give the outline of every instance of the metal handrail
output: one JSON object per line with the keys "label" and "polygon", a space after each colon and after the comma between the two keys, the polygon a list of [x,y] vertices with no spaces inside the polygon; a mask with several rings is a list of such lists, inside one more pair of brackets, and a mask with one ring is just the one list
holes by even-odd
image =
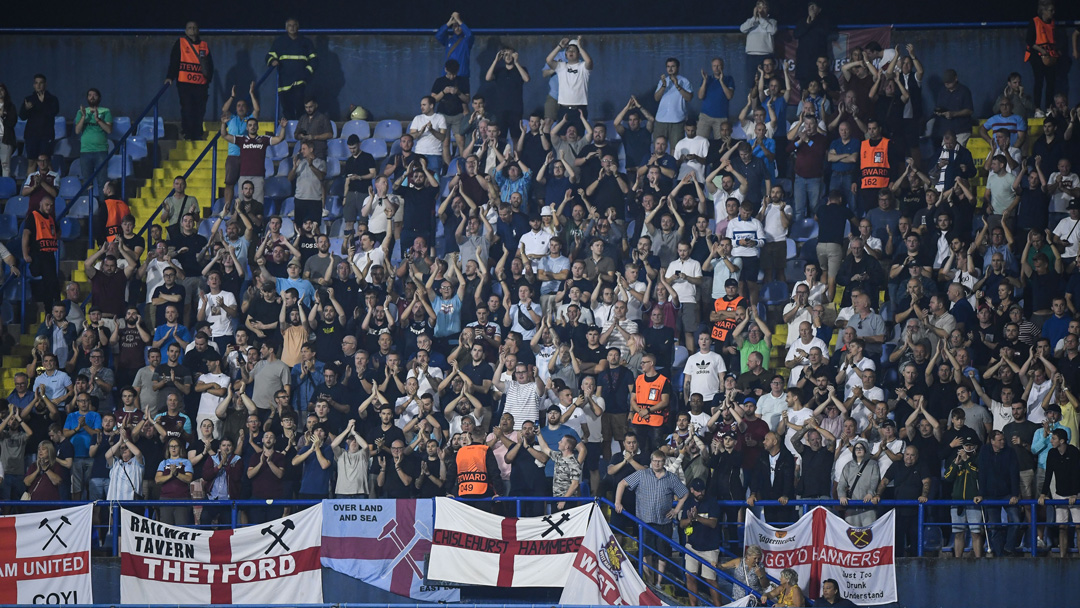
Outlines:
{"label": "metal handrail", "polygon": [[[213,136],[191,165],[183,175],[185,179],[195,170],[202,161],[208,152],[212,152],[213,161],[211,186],[212,190],[216,188],[217,154],[217,143],[221,136],[219,129]],[[175,189],[170,189],[169,193],[163,198],[150,217],[138,232],[140,236],[147,232],[164,207],[164,202],[170,198],[175,193]],[[270,66],[255,83],[255,88],[258,89],[261,85],[277,68]],[[213,194],[210,202],[213,203]]]}

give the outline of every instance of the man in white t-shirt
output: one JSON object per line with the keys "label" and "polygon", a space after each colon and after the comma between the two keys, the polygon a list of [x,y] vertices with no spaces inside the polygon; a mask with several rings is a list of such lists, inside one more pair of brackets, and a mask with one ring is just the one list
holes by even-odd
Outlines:
{"label": "man in white t-shirt", "polygon": [[1061,220],[1054,228],[1050,238],[1052,244],[1063,249],[1062,258],[1066,265],[1077,257],[1080,247],[1080,200],[1071,200],[1067,206],[1069,217]]}
{"label": "man in white t-shirt", "polygon": [[442,163],[443,143],[447,136],[447,125],[444,115],[435,112],[436,101],[429,95],[423,97],[420,103],[421,114],[417,115],[412,121],[409,127],[409,133],[414,139],[414,152],[425,156],[428,170],[432,172],[438,171],[441,167]]}
{"label": "man in white t-shirt", "polygon": [[224,400],[228,392],[230,381],[229,376],[221,372],[221,357],[214,349],[208,349],[203,356],[208,372],[199,376],[194,387],[195,392],[200,394],[199,407],[195,423],[196,430],[204,419],[213,420],[215,426],[214,437],[219,439],[221,431],[221,421],[216,414],[217,408]]}
{"label": "man in white t-shirt", "polygon": [[828,348],[825,342],[813,335],[811,322],[803,321],[799,323],[796,340],[788,344],[784,365],[791,370],[789,381],[789,386],[796,386],[800,379],[804,368],[810,364],[810,356],[812,349],[818,348],[821,354],[828,353]]}
{"label": "man in white t-shirt", "polygon": [[702,332],[698,337],[698,351],[687,359],[684,369],[684,395],[701,394],[704,404],[710,404],[720,389],[723,376],[726,372],[726,366],[720,354],[712,351],[712,338],[707,332]]}
{"label": "man in white t-shirt", "polygon": [[207,282],[209,289],[209,293],[201,292],[198,307],[198,321],[207,321],[210,325],[211,337],[218,346],[218,351],[223,351],[228,344],[232,342],[233,329],[232,318],[237,316],[239,312],[239,307],[234,294],[221,289],[222,276],[220,272],[213,270],[207,275]]}
{"label": "man in white t-shirt", "polygon": [[764,281],[768,283],[774,281],[785,281],[785,272],[787,257],[787,243],[788,229],[792,222],[793,211],[791,206],[784,201],[785,192],[781,186],[775,185],[770,189],[768,201],[761,208],[757,217],[762,224],[766,241],[761,252],[761,267],[764,272]]}
{"label": "man in white t-shirt", "polygon": [[787,408],[787,399],[783,377],[777,374],[772,377],[769,384],[770,391],[760,396],[757,402],[757,415],[768,424],[771,431],[776,431],[781,419],[781,415]]}
{"label": "man in white t-shirt", "polygon": [[680,165],[678,176],[679,181],[688,173],[693,172],[695,180],[699,183],[705,182],[705,164],[709,151],[709,140],[696,134],[696,124],[685,124],[684,129],[685,137],[678,142],[673,150],[672,155]]}
{"label": "man in white t-shirt", "polygon": [[535,212],[530,215],[529,220],[530,231],[519,238],[519,248],[530,262],[532,270],[535,273],[539,268],[540,260],[549,254],[549,243],[552,237],[552,234],[542,229],[542,219],[540,214]]}
{"label": "man in white t-shirt", "polygon": [[861,384],[851,386],[851,391],[845,403],[850,416],[858,422],[860,434],[866,429],[873,414],[877,403],[886,401],[883,389],[876,387],[876,371],[872,369],[864,369],[860,372]]}
{"label": "man in white t-shirt", "polygon": [[[593,67],[593,61],[587,52],[581,47],[581,38],[571,40],[564,37],[559,43],[549,54],[546,59],[546,64],[558,78],[558,93],[559,119],[571,109],[580,110],[583,118],[587,117],[588,93],[589,78]],[[566,61],[557,61],[556,56],[561,52],[565,52]]]}
{"label": "man in white t-shirt", "polygon": [[[793,300],[784,306],[783,313],[783,322],[787,324],[789,328],[788,336],[786,345],[790,350],[796,339],[800,337],[802,324],[812,322],[812,308],[808,300],[809,289],[805,284],[796,286],[795,293]],[[800,327],[800,332],[790,332],[791,327]]]}
{"label": "man in white t-shirt", "polygon": [[[1068,158],[1061,158],[1056,166],[1058,170],[1050,175],[1047,182],[1047,193],[1051,195],[1050,214],[1057,213],[1061,214],[1066,213],[1069,204],[1076,198],[1080,197],[1080,177],[1072,171],[1071,163]],[[1051,221],[1055,219],[1052,214]]]}
{"label": "man in white t-shirt", "polygon": [[678,257],[669,264],[665,273],[665,277],[678,297],[681,306],[680,315],[683,327],[685,343],[688,349],[694,348],[693,335],[699,325],[699,308],[697,298],[697,286],[703,282],[701,266],[698,261],[690,257],[691,246],[685,242],[680,242],[677,246]]}

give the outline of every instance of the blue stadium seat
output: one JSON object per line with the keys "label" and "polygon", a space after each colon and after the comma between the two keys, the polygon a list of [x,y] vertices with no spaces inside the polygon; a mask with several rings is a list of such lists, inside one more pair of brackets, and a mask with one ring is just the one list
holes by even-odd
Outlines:
{"label": "blue stadium seat", "polygon": [[266,157],[264,161],[264,178],[267,179],[271,178],[275,176],[276,170],[274,162],[270,157]]}
{"label": "blue stadium seat", "polygon": [[299,121],[293,120],[287,122],[286,129],[286,142],[293,143],[297,141],[295,137],[295,131]]}
{"label": "blue stadium seat", "polygon": [[17,185],[14,179],[10,177],[0,177],[0,199],[6,199],[16,195],[17,190]]}
{"label": "blue stadium seat", "polygon": [[347,159],[350,155],[344,139],[336,138],[334,139],[330,139],[327,143],[328,148],[327,155],[329,159]]}
{"label": "blue stadium seat", "polygon": [[449,179],[456,175],[460,172],[462,162],[463,162],[460,158],[456,158],[451,161],[447,167],[447,171],[445,177]]}
{"label": "blue stadium seat", "polygon": [[400,138],[403,133],[403,127],[401,122],[396,120],[382,120],[376,126],[372,137],[385,140],[395,140]]}
{"label": "blue stadium seat", "polygon": [[[340,218],[331,222],[327,234],[333,241],[334,239],[341,240],[344,235],[343,227],[345,223]],[[339,248],[335,249],[333,245],[331,248],[331,253],[338,255]]]}
{"label": "blue stadium seat", "polygon": [[5,241],[13,238],[18,235],[18,221],[15,215],[5,213],[0,215],[0,241]]}
{"label": "blue stadium seat", "polygon": [[350,135],[357,135],[360,140],[362,141],[371,137],[371,132],[369,124],[365,121],[355,120],[351,120],[344,125],[341,131],[341,138],[347,142]]}
{"label": "blue stadium seat", "polygon": [[293,189],[292,185],[286,178],[275,177],[266,180],[264,184],[264,197],[275,199],[284,199],[292,195]]}
{"label": "blue stadium seat", "polygon": [[332,138],[338,138],[338,129],[336,123],[337,122],[331,121],[330,125],[331,123]]}
{"label": "blue stadium seat", "polygon": [[126,116],[113,116],[113,127],[111,132],[107,137],[115,141],[120,141],[125,135],[131,127],[131,118]]}
{"label": "blue stadium seat", "polygon": [[[296,234],[296,230],[293,222],[291,218],[282,217],[282,226],[280,232],[281,235],[291,239]],[[291,203],[292,199],[290,197],[289,202]]]}
{"label": "blue stadium seat", "polygon": [[73,202],[67,216],[68,217],[73,219],[86,218],[90,217],[90,196],[86,195],[80,197]]}
{"label": "blue stadium seat", "polygon": [[54,216],[57,217],[64,216],[67,206],[67,200],[61,197],[57,197],[54,202]]}
{"label": "blue stadium seat", "polygon": [[22,156],[12,157],[10,164],[10,169],[12,177],[21,185],[25,181],[28,174],[28,161],[26,157]]}
{"label": "blue stadium seat", "polygon": [[341,175],[341,161],[334,158],[327,158],[327,170],[324,178],[334,178]]}
{"label": "blue stadium seat", "polygon": [[367,152],[373,156],[376,160],[384,158],[387,156],[387,145],[386,140],[379,138],[371,138],[361,142],[361,150]]}
{"label": "blue stadium seat", "polygon": [[760,296],[760,300],[764,301],[766,305],[771,306],[782,304],[790,299],[790,293],[786,283],[778,281],[774,281],[765,285]]}
{"label": "blue stadium seat", "polygon": [[0,323],[7,324],[13,323],[15,318],[14,312],[14,308],[11,302],[6,301],[0,304]]}
{"label": "blue stadium seat", "polygon": [[808,263],[812,262],[820,266],[816,251],[817,241],[816,237],[808,240],[803,243],[800,253],[800,258],[807,261]]}
{"label": "blue stadium seat", "polygon": [[[154,140],[154,119],[151,117],[145,117],[139,123],[136,135],[143,138],[148,141]],[[159,139],[164,138],[165,133],[164,124],[164,119],[159,116],[157,124],[157,136]],[[114,127],[115,130],[115,122]]]}
{"label": "blue stadium seat", "polygon": [[79,221],[70,217],[66,217],[61,220],[60,227],[60,237],[64,240],[71,240],[77,238],[81,235],[81,227]]}
{"label": "blue stadium seat", "polygon": [[323,217],[323,221],[333,221],[341,218],[343,209],[342,197],[338,196],[328,196]]}
{"label": "blue stadium seat", "polygon": [[149,155],[147,141],[143,137],[135,136],[127,138],[126,145],[126,153],[129,158],[133,160],[138,160],[146,158]]}
{"label": "blue stadium seat", "polygon": [[74,177],[63,177],[60,182],[59,195],[64,198],[69,199],[73,198],[78,193],[81,188],[81,184],[78,178]]}
{"label": "blue stadium seat", "polygon": [[345,177],[339,176],[332,180],[328,193],[330,195],[344,197]]}
{"label": "blue stadium seat", "polygon": [[792,180],[785,178],[774,178],[771,183],[775,186],[780,186],[783,190],[786,196],[791,197],[794,193]]}
{"label": "blue stadium seat", "polygon": [[218,198],[212,203],[211,208],[211,215],[215,216],[221,212],[224,207],[225,203],[224,198]]}
{"label": "blue stadium seat", "polygon": [[294,197],[290,196],[285,198],[280,207],[278,214],[283,218],[288,217],[292,217],[294,214],[294,210],[295,204]]}
{"label": "blue stadium seat", "polygon": [[812,238],[816,238],[818,234],[818,226],[815,220],[811,218],[806,218],[792,225],[789,235],[793,240],[799,243],[803,243]]}
{"label": "blue stadium seat", "polygon": [[282,141],[277,144],[272,145],[267,148],[266,158],[269,160],[277,161],[285,158],[289,156],[289,149],[287,141]]}
{"label": "blue stadium seat", "polygon": [[54,147],[54,154],[65,159],[72,159],[78,156],[78,151],[73,142],[78,143],[78,140],[72,137],[66,137],[62,139],[56,140]]}
{"label": "blue stadium seat", "polygon": [[211,237],[213,225],[215,220],[213,219],[205,219],[200,222],[198,230],[198,234],[202,235],[208,239]]}
{"label": "blue stadium seat", "polygon": [[126,166],[126,176],[133,177],[134,170],[133,161],[129,158],[122,158],[118,155],[110,158],[108,163],[107,176],[110,179],[117,179],[122,178],[125,174],[125,164]]}
{"label": "blue stadium seat", "polygon": [[789,257],[786,264],[785,271],[785,277],[790,284],[804,279],[804,268],[807,263],[806,260],[795,257]]}
{"label": "blue stadium seat", "polygon": [[28,213],[29,198],[24,196],[16,196],[8,199],[5,206],[4,211],[5,214],[12,215],[20,220],[26,217]]}
{"label": "blue stadium seat", "polygon": [[287,179],[292,162],[293,162],[291,157],[280,160],[278,164],[277,173],[277,177]]}
{"label": "blue stadium seat", "polygon": [[15,129],[16,141],[24,141],[24,136],[26,124],[26,120],[20,119],[16,121]]}
{"label": "blue stadium seat", "polygon": [[54,117],[54,139],[59,140],[67,137],[67,122],[65,117],[61,116]]}

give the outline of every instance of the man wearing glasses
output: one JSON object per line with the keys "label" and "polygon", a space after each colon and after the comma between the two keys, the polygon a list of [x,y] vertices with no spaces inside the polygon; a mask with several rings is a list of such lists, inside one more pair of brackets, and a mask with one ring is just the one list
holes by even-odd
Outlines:
{"label": "man wearing glasses", "polygon": [[100,415],[90,409],[92,399],[88,393],[81,393],[76,398],[77,410],[68,414],[64,426],[63,437],[69,439],[74,449],[74,458],[71,470],[71,495],[73,500],[81,500],[85,491],[89,489],[89,481],[94,459],[89,454],[89,448],[96,439],[102,428],[102,420]]}

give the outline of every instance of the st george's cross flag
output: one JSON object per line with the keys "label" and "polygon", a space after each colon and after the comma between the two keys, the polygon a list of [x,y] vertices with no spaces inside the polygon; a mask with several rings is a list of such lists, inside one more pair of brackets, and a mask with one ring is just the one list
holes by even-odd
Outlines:
{"label": "st george's cross flag", "polygon": [[88,504],[76,507],[0,517],[0,604],[93,604],[90,561],[92,525],[92,505]]}
{"label": "st george's cross flag", "polygon": [[425,583],[426,559],[431,550],[431,532],[433,524],[433,499],[389,499],[351,500],[324,500],[322,562],[323,566],[400,596],[428,602],[460,602],[460,589]]}
{"label": "st george's cross flag", "polygon": [[232,603],[269,604],[323,603],[320,547],[322,536],[322,506],[316,505],[295,514],[265,523],[235,530],[210,531],[166,525],[125,510],[121,510],[121,601],[125,604],[228,604]]}
{"label": "st george's cross flag", "polygon": [[585,534],[593,506],[585,505],[541,517],[507,518],[490,514],[451,499],[435,498],[435,523],[427,579],[451,583],[502,587],[562,587]]}

